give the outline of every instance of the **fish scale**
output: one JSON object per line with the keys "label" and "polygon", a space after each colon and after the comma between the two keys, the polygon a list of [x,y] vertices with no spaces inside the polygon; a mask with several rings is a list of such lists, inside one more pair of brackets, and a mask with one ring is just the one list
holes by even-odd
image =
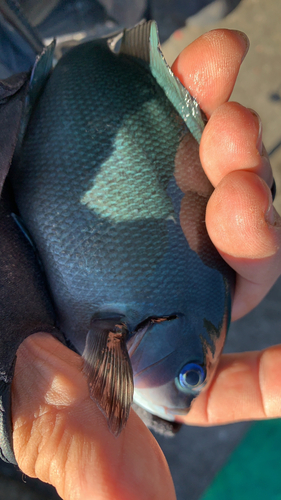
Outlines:
{"label": "fish scale", "polygon": [[92,41],[77,46],[64,55],[51,74],[32,111],[22,144],[10,174],[17,204],[23,221],[39,253],[54,303],[58,327],[84,359],[84,372],[88,378],[90,393],[105,415],[114,434],[118,435],[127,421],[132,400],[133,378],[135,383],[134,398],[137,403],[161,418],[173,420],[175,413],[187,413],[192,401],[211,380],[223,345],[230,317],[230,299],[233,274],[214,248],[207,234],[204,220],[206,204],[213,188],[205,175],[199,161],[198,142],[204,126],[198,106],[167,66],[159,48],[156,25],[152,21],[124,31],[119,53],[112,52],[112,38]]}

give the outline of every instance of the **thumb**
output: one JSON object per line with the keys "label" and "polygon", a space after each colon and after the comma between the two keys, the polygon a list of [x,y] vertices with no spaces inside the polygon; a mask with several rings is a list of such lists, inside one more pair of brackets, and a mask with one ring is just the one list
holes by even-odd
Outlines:
{"label": "thumb", "polygon": [[162,452],[152,435],[135,413],[131,411],[127,426],[118,438],[113,437],[108,428],[106,420],[96,405],[89,397],[87,382],[81,372],[82,360],[80,356],[71,351],[48,334],[40,333],[31,336],[25,340],[18,350],[15,372],[12,388],[12,408],[14,452],[19,465],[24,473],[53,485],[64,500],[76,499],[119,500],[139,500],[151,498],[175,499],[174,488],[168,467]]}

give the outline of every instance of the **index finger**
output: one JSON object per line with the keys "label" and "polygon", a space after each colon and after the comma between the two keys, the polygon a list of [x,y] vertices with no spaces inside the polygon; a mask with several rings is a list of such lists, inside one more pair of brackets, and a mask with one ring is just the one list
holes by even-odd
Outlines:
{"label": "index finger", "polygon": [[240,31],[223,29],[218,29],[209,32],[201,36],[183,50],[172,65],[173,72],[196,99],[208,118],[216,108],[228,100],[233,89],[239,70],[241,64],[249,48],[249,41],[246,35]]}

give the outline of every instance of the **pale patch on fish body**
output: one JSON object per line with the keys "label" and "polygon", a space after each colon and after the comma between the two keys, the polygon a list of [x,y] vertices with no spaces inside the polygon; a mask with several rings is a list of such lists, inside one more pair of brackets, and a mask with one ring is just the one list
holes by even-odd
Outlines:
{"label": "pale patch on fish body", "polygon": [[[139,145],[130,132],[130,123],[126,123],[126,127],[121,127],[116,136],[113,145],[113,151],[110,157],[102,164],[100,169],[93,179],[93,185],[83,196],[80,201],[101,218],[108,218],[114,222],[149,219],[165,219],[174,215],[172,201],[159,181],[157,174],[151,167],[151,163],[147,161],[143,147],[139,147]],[[142,114],[149,113],[148,106],[143,105]],[[138,121],[137,112],[132,119]]]}

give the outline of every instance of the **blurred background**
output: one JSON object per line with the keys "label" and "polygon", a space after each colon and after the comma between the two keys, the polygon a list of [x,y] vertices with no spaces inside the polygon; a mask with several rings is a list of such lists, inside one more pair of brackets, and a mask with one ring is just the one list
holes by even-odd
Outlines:
{"label": "blurred background", "polygon": [[[56,36],[58,40],[58,56],[74,44],[84,39],[96,37],[136,24],[142,18],[155,19],[158,24],[163,51],[170,65],[183,48],[203,33],[215,28],[227,28],[242,30],[248,35],[251,44],[249,52],[243,64],[231,99],[256,110],[262,118],[264,143],[270,155],[277,187],[275,206],[281,213],[281,61],[280,0],[147,0],[21,0],[20,4],[24,14],[36,29],[39,36],[47,42]],[[250,498],[273,500],[281,500],[281,481],[280,477],[281,461],[281,420],[253,423],[243,422],[236,424],[206,428],[186,426],[173,438],[156,437],[167,458],[175,484],[178,500],[241,500]],[[261,349],[280,342],[281,326],[281,280],[279,280],[261,304],[247,316],[231,325],[224,352],[235,352]],[[0,0],[0,78],[28,69],[34,60],[34,53],[27,42],[19,35],[5,9],[5,2]],[[0,461],[0,500],[51,499],[59,498],[53,488],[36,480],[27,478],[14,467]]]}

